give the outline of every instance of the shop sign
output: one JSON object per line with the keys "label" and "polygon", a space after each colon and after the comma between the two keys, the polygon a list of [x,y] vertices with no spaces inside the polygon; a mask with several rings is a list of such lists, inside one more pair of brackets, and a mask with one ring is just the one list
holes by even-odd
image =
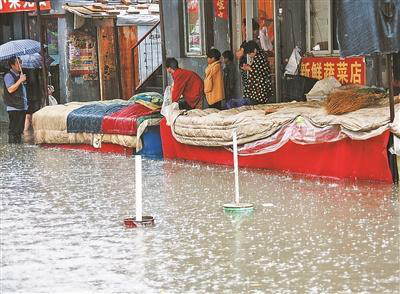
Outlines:
{"label": "shop sign", "polygon": [[363,57],[339,58],[341,57],[304,57],[301,61],[300,75],[313,78],[320,80],[330,76],[334,76],[341,84],[359,84],[364,85],[366,82],[366,73],[365,58]]}
{"label": "shop sign", "polygon": [[[0,0],[0,13],[8,13],[21,12],[36,11],[36,3],[34,2],[28,2],[21,0]],[[51,6],[50,1],[40,1],[40,10],[50,10]]]}
{"label": "shop sign", "polygon": [[228,0],[214,0],[213,5],[214,3],[215,16],[216,16],[223,19],[228,20],[228,9],[229,7]]}

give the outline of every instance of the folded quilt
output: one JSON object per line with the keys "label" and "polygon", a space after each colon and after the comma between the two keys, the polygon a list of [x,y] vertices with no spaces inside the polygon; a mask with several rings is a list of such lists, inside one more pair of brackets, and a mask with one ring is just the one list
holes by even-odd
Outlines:
{"label": "folded quilt", "polygon": [[95,104],[86,105],[74,110],[70,113],[67,118],[67,129],[68,133],[93,133],[97,134],[101,133],[102,120],[104,116],[109,115],[120,110],[125,107],[130,107],[125,104],[107,104],[93,103]]}
{"label": "folded quilt", "polygon": [[145,117],[155,113],[159,112],[159,110],[154,110],[150,109],[146,106],[136,103],[133,104],[122,109],[109,115],[105,115],[102,121],[101,126],[101,133],[108,134],[136,135],[138,126],[142,120],[138,120],[142,117]]}

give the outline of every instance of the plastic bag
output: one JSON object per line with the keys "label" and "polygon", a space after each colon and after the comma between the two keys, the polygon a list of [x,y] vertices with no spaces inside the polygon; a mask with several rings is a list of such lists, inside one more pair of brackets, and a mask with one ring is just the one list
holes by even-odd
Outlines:
{"label": "plastic bag", "polygon": [[306,96],[307,97],[307,101],[316,100],[320,101],[326,99],[327,96],[335,89],[341,86],[340,82],[336,80],[336,78],[332,76],[325,78],[317,82],[316,83]]}
{"label": "plastic bag", "polygon": [[299,47],[297,45],[293,50],[288,62],[288,63],[285,68],[285,75],[289,74],[290,75],[297,75],[298,73],[298,69],[301,61],[301,57],[300,53],[301,51]]}
{"label": "plastic bag", "polygon": [[393,153],[399,156],[400,156],[400,138],[395,135],[393,136],[394,140],[393,147],[394,152]]}
{"label": "plastic bag", "polygon": [[166,116],[166,109],[171,103],[172,105],[172,92],[171,94],[172,89],[171,86],[167,86],[164,92],[163,102],[161,110],[161,115]]}
{"label": "plastic bag", "polygon": [[54,96],[51,95],[55,92],[53,91],[55,91],[53,86],[52,85],[48,85],[47,87],[48,93],[48,98],[49,106],[55,105],[59,104],[58,103]]}
{"label": "plastic bag", "polygon": [[59,104],[58,103],[54,96],[50,95],[48,96],[49,102],[49,106],[55,105]]}

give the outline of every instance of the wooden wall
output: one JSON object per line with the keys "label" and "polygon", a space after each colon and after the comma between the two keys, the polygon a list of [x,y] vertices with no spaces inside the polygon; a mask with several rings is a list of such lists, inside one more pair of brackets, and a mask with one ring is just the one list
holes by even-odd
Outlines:
{"label": "wooden wall", "polygon": [[98,53],[99,67],[100,77],[100,86],[101,100],[120,99],[119,88],[119,83],[117,75],[117,71],[115,41],[114,29],[112,20],[108,21],[103,21],[101,25],[97,29]]}
{"label": "wooden wall", "polygon": [[[132,49],[138,41],[137,26],[127,26],[125,27],[119,27],[118,31],[120,43],[120,55],[121,69],[122,91],[121,99],[130,99],[134,93],[135,88],[138,84],[139,80],[138,59],[138,55],[132,56]],[[134,68],[133,62],[133,58],[135,58],[135,63],[136,67]]]}

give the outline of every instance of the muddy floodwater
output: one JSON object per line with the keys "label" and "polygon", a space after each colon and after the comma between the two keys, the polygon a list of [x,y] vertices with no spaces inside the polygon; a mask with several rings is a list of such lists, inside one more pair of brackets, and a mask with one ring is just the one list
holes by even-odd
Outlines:
{"label": "muddy floodwater", "polygon": [[233,201],[234,193],[232,168],[179,161],[143,160],[143,212],[155,218],[156,227],[143,229],[124,229],[123,219],[135,215],[134,184],[134,157],[42,148],[31,144],[8,145],[6,131],[2,128],[0,137],[1,253],[1,293],[202,293],[400,293],[399,190],[391,185],[373,182],[348,182],[311,178],[261,170],[240,170],[240,194],[243,200],[254,204],[254,213],[247,215],[232,215],[223,213],[222,204]]}

